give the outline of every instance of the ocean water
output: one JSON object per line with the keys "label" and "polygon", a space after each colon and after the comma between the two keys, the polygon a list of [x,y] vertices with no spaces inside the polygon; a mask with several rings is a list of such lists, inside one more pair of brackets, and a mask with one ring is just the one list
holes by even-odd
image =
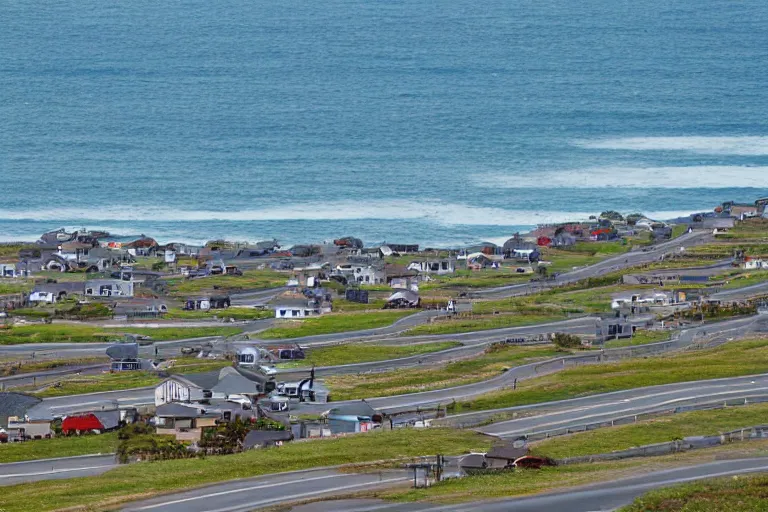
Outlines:
{"label": "ocean water", "polygon": [[84,227],[153,235],[162,240],[203,241],[217,236],[246,241],[275,237],[287,244],[352,235],[371,241],[448,246],[502,238],[539,223],[581,218],[608,209],[665,217],[710,209],[724,200],[751,200],[768,194],[768,5],[764,0],[586,0],[578,3],[549,0],[351,1],[132,1],[72,0],[25,2],[0,0],[0,240],[32,239],[44,231],[61,227]]}

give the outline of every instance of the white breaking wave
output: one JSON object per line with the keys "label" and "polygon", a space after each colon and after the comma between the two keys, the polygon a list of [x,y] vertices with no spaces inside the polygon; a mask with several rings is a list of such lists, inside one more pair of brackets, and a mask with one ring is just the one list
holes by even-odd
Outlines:
{"label": "white breaking wave", "polygon": [[10,210],[0,210],[0,220],[65,222],[77,224],[107,222],[189,222],[228,221],[232,222],[306,220],[338,221],[355,220],[423,220],[443,225],[483,225],[516,226],[584,219],[595,213],[554,211],[508,210],[500,208],[477,207],[465,204],[448,204],[433,200],[408,201],[394,200],[390,201],[351,201],[295,204],[237,211],[189,210],[124,206],[80,209],[74,208],[18,211]]}
{"label": "white breaking wave", "polygon": [[489,188],[558,188],[565,187],[573,189],[614,188],[677,189],[702,188],[712,189],[729,188],[768,188],[768,166],[755,167],[743,166],[687,166],[685,167],[601,167],[537,172],[533,174],[510,175],[502,174],[480,174],[472,176],[472,182],[478,186]]}
{"label": "white breaking wave", "polygon": [[755,156],[760,155],[768,155],[768,136],[724,136],[718,137],[696,136],[680,136],[676,137],[625,137],[596,140],[577,140],[573,143],[578,146],[593,149],[625,150],[638,151],[679,151],[703,154]]}

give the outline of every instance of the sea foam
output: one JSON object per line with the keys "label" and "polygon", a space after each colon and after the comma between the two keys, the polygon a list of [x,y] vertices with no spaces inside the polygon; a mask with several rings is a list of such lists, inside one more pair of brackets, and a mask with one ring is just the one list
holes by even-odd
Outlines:
{"label": "sea foam", "polygon": [[542,171],[531,174],[480,174],[472,176],[471,180],[475,185],[486,188],[557,188],[564,187],[581,189],[604,188],[684,189],[757,188],[768,188],[768,166],[753,167],[745,166],[700,166],[658,167],[618,167],[600,167],[569,170]]}
{"label": "sea foam", "polygon": [[756,156],[763,155],[768,155],[768,136],[722,136],[718,137],[698,136],[678,136],[674,137],[625,137],[596,140],[575,140],[574,144],[581,147],[592,149],[624,150],[637,151],[679,151],[703,154]]}

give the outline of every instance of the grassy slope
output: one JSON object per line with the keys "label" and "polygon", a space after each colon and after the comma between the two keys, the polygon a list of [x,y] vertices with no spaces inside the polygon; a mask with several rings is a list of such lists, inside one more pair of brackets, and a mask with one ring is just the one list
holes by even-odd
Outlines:
{"label": "grassy slope", "polygon": [[277,366],[283,368],[305,367],[310,366],[327,366],[358,363],[373,361],[380,361],[411,356],[445,350],[459,346],[459,342],[437,342],[432,343],[413,345],[376,345],[365,343],[357,343],[311,349],[307,355],[307,359],[288,363],[282,363]]}
{"label": "grassy slope", "polygon": [[179,278],[167,279],[170,293],[175,296],[186,296],[199,294],[205,292],[225,293],[246,290],[265,289],[285,286],[289,276],[287,274],[269,270],[245,270],[242,276],[213,276],[193,279]]}
{"label": "grassy slope", "polygon": [[14,326],[7,329],[0,329],[0,345],[32,343],[71,342],[83,343],[88,342],[103,342],[121,339],[126,332],[151,336],[152,340],[170,340],[222,335],[232,335],[241,332],[239,327],[209,327],[135,328],[104,328],[96,326],[69,324],[58,324],[41,324]]}
{"label": "grassy slope", "polygon": [[222,318],[233,318],[237,320],[254,320],[274,317],[274,312],[271,310],[261,310],[253,308],[239,307],[229,307],[231,308],[203,311],[197,310],[189,311],[178,308],[171,308],[167,314],[163,315],[163,319],[203,320],[215,317]]}
{"label": "grassy slope", "polygon": [[[571,487],[617,480],[649,471],[657,471],[691,464],[711,462],[723,457],[745,457],[764,456],[768,447],[768,441],[755,441],[741,445],[733,445],[687,453],[646,459],[630,459],[622,461],[573,465],[545,468],[538,471],[526,471],[502,472],[443,481],[427,489],[397,490],[381,491],[376,495],[398,501],[428,501],[432,503],[452,503],[527,495]],[[647,509],[640,507],[634,508],[629,512],[638,512],[648,510],[668,512],[663,508]],[[710,510],[706,508],[690,508],[685,512],[701,512]],[[730,508],[717,509],[730,512]],[[754,510],[747,508],[738,511]]]}
{"label": "grassy slope", "polygon": [[448,319],[418,326],[403,333],[405,335],[437,335],[470,332],[478,330],[487,330],[551,322],[566,319],[563,314],[542,314],[506,315],[498,315]]}
{"label": "grassy slope", "polygon": [[259,339],[287,339],[315,335],[371,329],[389,326],[398,320],[413,313],[413,311],[378,311],[373,312],[330,314],[317,317],[294,321],[286,321],[283,325],[268,329],[258,334]]}
{"label": "grassy slope", "polygon": [[441,366],[358,375],[348,375],[326,378],[325,381],[332,391],[333,400],[341,400],[385,396],[426,391],[471,383],[497,376],[505,369],[525,362],[530,359],[551,357],[557,353],[552,347],[514,347],[510,346],[491,351],[475,358],[458,361]]}
{"label": "grassy slope", "polygon": [[607,348],[614,348],[632,346],[667,341],[670,337],[670,332],[664,331],[639,330],[631,338],[606,341],[604,346]]}
{"label": "grassy slope", "polygon": [[713,435],[746,427],[765,424],[768,417],[768,404],[755,405],[708,411],[695,411],[657,418],[633,424],[607,428],[553,438],[536,444],[533,452],[553,458],[562,458],[589,455],[627,449],[644,445],[671,441],[697,435]]}
{"label": "grassy slope", "polygon": [[630,505],[622,508],[620,512],[768,512],[768,474],[753,474],[733,477],[707,480],[685,484],[669,488],[653,491],[637,499]]}
{"label": "grassy slope", "polygon": [[729,343],[717,348],[662,357],[653,357],[627,360],[617,363],[578,367],[543,377],[519,382],[517,391],[498,391],[456,405],[457,412],[492,409],[572,398],[588,395],[655,385],[755,374],[768,371],[768,339]]}
{"label": "grassy slope", "polygon": [[0,444],[0,463],[5,463],[82,455],[104,453],[114,453],[118,445],[117,432],[98,435],[76,436],[37,440],[23,443]]}
{"label": "grassy slope", "polygon": [[145,498],[158,493],[189,488],[200,485],[227,480],[322,466],[438,454],[459,454],[477,450],[488,450],[491,440],[472,432],[447,429],[432,429],[426,430],[404,429],[404,430],[376,432],[343,438],[290,443],[282,447],[250,451],[235,455],[135,464],[118,468],[96,477],[41,482],[4,487],[3,508],[8,512],[33,510],[40,511],[87,505],[88,510],[103,510],[108,506],[140,497]]}

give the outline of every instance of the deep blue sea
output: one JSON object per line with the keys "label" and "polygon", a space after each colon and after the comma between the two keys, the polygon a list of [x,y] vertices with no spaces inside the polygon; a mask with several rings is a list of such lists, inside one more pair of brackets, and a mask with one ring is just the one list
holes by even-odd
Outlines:
{"label": "deep blue sea", "polygon": [[502,238],[538,223],[580,218],[609,209],[661,217],[710,209],[724,200],[749,200],[768,195],[768,3],[764,0],[563,0],[211,1],[0,0],[0,240],[33,239],[44,231],[61,227],[100,228],[123,234],[147,233],[163,241],[203,241],[217,236],[246,241],[275,237],[286,244],[351,235],[370,241],[447,246]]}

